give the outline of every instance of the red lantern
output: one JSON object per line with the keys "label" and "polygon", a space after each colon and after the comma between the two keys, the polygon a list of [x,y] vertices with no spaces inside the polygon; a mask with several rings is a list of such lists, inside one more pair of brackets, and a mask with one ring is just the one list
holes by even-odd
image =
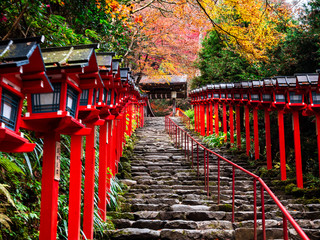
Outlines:
{"label": "red lantern", "polygon": [[19,131],[21,124],[21,114],[23,106],[23,102],[26,93],[33,93],[52,92],[53,90],[49,80],[46,74],[39,44],[45,39],[42,37],[33,38],[19,39],[4,41],[0,42],[0,92],[1,96],[0,101],[0,151],[7,152],[28,152],[33,151],[35,145],[28,142]]}

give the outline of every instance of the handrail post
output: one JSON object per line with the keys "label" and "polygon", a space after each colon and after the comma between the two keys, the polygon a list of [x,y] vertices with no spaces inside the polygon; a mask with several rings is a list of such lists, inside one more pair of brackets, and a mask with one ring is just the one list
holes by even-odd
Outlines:
{"label": "handrail post", "polygon": [[220,203],[220,157],[218,157],[218,165],[217,163],[218,167],[218,206]]}
{"label": "handrail post", "polygon": [[256,180],[254,177],[253,181],[254,193],[253,192],[254,196],[254,240],[257,240],[257,195],[256,197],[257,193],[256,184]]}
{"label": "handrail post", "polygon": [[192,168],[194,168],[194,162],[193,153],[194,155],[193,150],[193,140],[191,137],[191,146],[192,156],[191,154],[192,160]]}
{"label": "handrail post", "polygon": [[207,183],[206,179],[207,181],[206,176],[206,150],[207,149],[203,148],[203,153],[204,157],[203,161],[204,159],[204,175],[205,187],[205,191],[207,188]]}
{"label": "handrail post", "polygon": [[199,179],[199,145],[197,142],[197,175]]}
{"label": "handrail post", "polygon": [[262,228],[263,240],[266,240],[266,233],[265,218],[265,208],[264,193],[264,188],[261,184],[261,206],[262,222]]}
{"label": "handrail post", "polygon": [[235,220],[235,209],[234,211],[235,205],[235,168],[233,165],[232,169],[232,173],[233,171],[232,176],[232,224]]}
{"label": "handrail post", "polygon": [[209,165],[209,151],[207,151],[207,196],[209,199],[209,190],[210,192],[209,185],[209,172],[210,174]]}
{"label": "handrail post", "polygon": [[288,240],[289,239],[288,236],[287,221],[287,220],[284,214],[282,214],[283,216],[283,238],[284,240]]}

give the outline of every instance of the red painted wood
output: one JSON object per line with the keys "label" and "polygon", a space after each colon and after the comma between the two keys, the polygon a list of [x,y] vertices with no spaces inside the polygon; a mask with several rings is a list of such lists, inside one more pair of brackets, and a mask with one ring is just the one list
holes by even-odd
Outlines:
{"label": "red painted wood", "polygon": [[207,126],[206,128],[207,132],[207,136],[211,135],[210,134],[210,114],[209,103],[207,103],[206,106],[206,112]]}
{"label": "red painted wood", "polygon": [[68,239],[73,240],[80,239],[80,227],[81,205],[81,189],[82,167],[82,163],[81,159],[82,151],[82,136],[71,135],[70,161],[70,172],[69,195],[69,204],[68,227]]}
{"label": "red painted wood", "polygon": [[107,138],[107,121],[105,121],[105,122],[101,127],[100,125],[99,140],[99,169],[98,190],[98,194],[99,198],[98,207],[98,211],[100,216],[103,221],[106,221],[107,193],[107,146],[106,142]]}
{"label": "red painted wood", "polygon": [[233,109],[233,105],[230,105],[229,108],[229,113],[230,129],[230,141],[233,145],[234,141],[234,122]]}
{"label": "red painted wood", "polygon": [[211,101],[210,104],[210,109],[209,113],[210,111],[209,116],[210,121],[209,128],[210,134],[213,134],[213,105]]}
{"label": "red painted wood", "polygon": [[267,164],[267,169],[272,169],[272,159],[271,146],[271,142],[270,125],[270,119],[269,112],[266,108],[264,112],[265,122],[265,126],[266,142],[266,146]]}
{"label": "red painted wood", "polygon": [[250,153],[250,140],[251,142],[250,133],[250,121],[249,117],[250,117],[249,113],[249,109],[247,105],[245,105],[245,121],[246,137],[246,153],[248,157]]}
{"label": "red painted wood", "polygon": [[318,112],[316,115],[316,123],[317,139],[318,153],[319,169],[319,175],[320,173],[320,115]]}
{"label": "red painted wood", "polygon": [[83,231],[87,239],[93,239],[93,226],[94,204],[94,191],[95,169],[95,127],[93,124],[89,124],[86,126],[92,128],[91,134],[86,137],[86,143],[85,166],[85,172],[84,195],[84,202],[83,223]]}
{"label": "red painted wood", "polygon": [[299,112],[297,111],[293,111],[292,116],[293,114],[294,128],[294,134],[295,152],[296,170],[297,187],[299,188],[303,188],[303,177],[302,168],[301,149],[300,135],[299,116]]}
{"label": "red painted wood", "polygon": [[49,133],[44,135],[43,156],[42,178],[41,193],[41,199],[40,222],[40,233],[39,240],[56,240],[57,226],[58,200],[58,194],[59,182],[54,179],[55,170],[56,150],[56,142],[60,141],[60,134]]}
{"label": "red painted wood", "polygon": [[226,105],[227,104],[223,103],[223,131],[225,135],[225,141],[227,141],[227,116]]}
{"label": "red painted wood", "polygon": [[284,115],[283,110],[279,110],[278,113],[278,120],[279,138],[279,142],[280,160],[280,166],[281,176],[281,180],[286,180],[286,162],[285,145],[284,126],[283,113]]}
{"label": "red painted wood", "polygon": [[236,126],[237,140],[237,144],[239,151],[241,148],[241,126],[240,111],[240,107],[238,106],[236,106]]}
{"label": "red painted wood", "polygon": [[260,155],[259,148],[259,137],[258,120],[258,112],[257,108],[253,108],[253,113],[254,129],[254,137],[255,153],[255,160],[258,160],[260,156],[258,155]]}
{"label": "red painted wood", "polygon": [[204,136],[205,136],[205,109],[204,104],[201,104],[200,120],[201,124],[200,122],[201,126],[201,135]]}
{"label": "red painted wood", "polygon": [[219,134],[219,107],[218,103],[215,103],[214,107],[215,123],[215,133],[217,137]]}

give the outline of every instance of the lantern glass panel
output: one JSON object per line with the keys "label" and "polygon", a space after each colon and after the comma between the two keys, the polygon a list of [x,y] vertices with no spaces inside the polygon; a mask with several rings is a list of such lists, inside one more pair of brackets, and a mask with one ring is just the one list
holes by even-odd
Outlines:
{"label": "lantern glass panel", "polygon": [[248,94],[243,94],[242,97],[242,99],[248,99]]}
{"label": "lantern glass panel", "polygon": [[208,95],[208,98],[212,98],[212,96],[210,92]]}
{"label": "lantern glass panel", "polygon": [[225,94],[221,94],[221,98],[224,99],[225,99],[226,95]]}
{"label": "lantern glass panel", "polygon": [[291,104],[292,103],[302,103],[302,94],[297,94],[294,92],[290,92],[289,95]]}
{"label": "lantern glass panel", "polygon": [[106,103],[107,93],[107,91],[104,87],[103,92],[103,94],[102,99],[103,103]]}
{"label": "lantern glass panel", "polygon": [[320,93],[312,92],[312,100],[313,104],[320,104]]}
{"label": "lantern glass panel", "polygon": [[97,90],[96,91],[96,103],[100,102],[99,101],[100,95],[100,89],[99,89]]}
{"label": "lantern glass panel", "polygon": [[91,105],[95,105],[95,102],[97,93],[96,89],[93,89],[93,93],[92,98]]}
{"label": "lantern glass panel", "polygon": [[214,96],[213,94],[214,98],[218,99],[219,98],[219,94],[214,94]]}
{"label": "lantern glass panel", "polygon": [[203,94],[201,97],[201,100],[205,99],[204,98]]}
{"label": "lantern glass panel", "polygon": [[114,92],[114,101],[113,99],[114,106],[116,104],[117,94],[118,93]]}
{"label": "lantern glass panel", "polygon": [[4,123],[8,129],[10,129],[14,131],[15,129],[17,117],[18,108],[19,104],[19,98],[12,93],[4,89],[2,91],[1,108],[1,112],[0,121]]}
{"label": "lantern glass panel", "polygon": [[55,112],[59,111],[60,103],[60,102],[61,83],[54,83],[52,84],[54,91],[51,93],[32,94],[32,112],[35,113]]}
{"label": "lantern glass panel", "polygon": [[240,99],[241,97],[241,95],[239,94],[234,94],[234,98],[236,99]]}
{"label": "lantern glass panel", "polygon": [[259,94],[251,94],[251,100],[255,101],[259,101]]}
{"label": "lantern glass panel", "polygon": [[112,90],[110,90],[108,91],[107,100],[107,105],[110,106],[111,104],[111,98]]}
{"label": "lantern glass panel", "polygon": [[229,100],[230,99],[232,98],[232,94],[228,94],[227,96]]}
{"label": "lantern glass panel", "polygon": [[82,92],[80,96],[80,106],[86,106],[88,103],[89,89],[86,89],[82,90]]}
{"label": "lantern glass panel", "polygon": [[275,101],[279,103],[285,103],[286,102],[285,95],[283,94],[275,94]]}
{"label": "lantern glass panel", "polygon": [[271,94],[262,94],[262,97],[263,101],[272,101],[272,97]]}
{"label": "lantern glass panel", "polygon": [[69,86],[68,85],[67,94],[67,98],[66,111],[68,111],[72,117],[75,117],[77,105],[78,93],[76,90]]}

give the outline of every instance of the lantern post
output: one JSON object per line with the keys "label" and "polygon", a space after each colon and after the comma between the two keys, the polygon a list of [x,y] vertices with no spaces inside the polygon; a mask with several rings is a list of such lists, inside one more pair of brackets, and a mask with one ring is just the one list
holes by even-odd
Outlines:
{"label": "lantern post", "polygon": [[220,94],[220,85],[218,84],[214,84],[214,90],[213,94],[214,108],[215,124],[215,132],[216,136],[219,136],[219,110]]}
{"label": "lantern post", "polygon": [[209,135],[213,134],[213,97],[214,85],[212,84],[208,85],[207,84],[207,89],[208,93],[207,98],[209,106]]}
{"label": "lantern post", "polygon": [[264,110],[265,128],[266,151],[267,159],[267,169],[272,169],[272,161],[271,142],[270,121],[270,115],[273,93],[274,89],[276,85],[276,81],[273,79],[264,79],[263,82],[263,88],[260,94],[261,103],[260,104],[260,108]]}
{"label": "lantern post", "polygon": [[[77,120],[78,116],[80,96],[81,89],[80,88],[81,81],[79,75],[85,72],[85,67],[89,66],[89,59],[94,50],[98,45],[94,44],[92,45],[75,46],[56,48],[48,48],[42,50],[47,73],[51,80],[52,85],[54,89],[53,93],[27,94],[27,100],[28,104],[27,108],[27,112],[23,118],[23,127],[29,130],[35,131],[40,136],[44,137],[43,158],[42,188],[41,197],[40,224],[40,234],[39,239],[52,240],[56,239],[57,223],[58,195],[58,186],[60,178],[60,134],[71,135],[88,135],[92,130],[86,127],[81,122]],[[72,150],[81,152],[80,141],[76,142],[77,147]],[[78,190],[78,196],[79,198],[79,187]],[[79,160],[76,164],[79,165]]]}
{"label": "lantern post", "polygon": [[275,77],[276,81],[276,87],[274,92],[273,93],[273,100],[272,107],[277,110],[278,115],[278,119],[279,141],[280,163],[281,180],[286,180],[286,163],[285,144],[284,125],[284,121],[283,117],[285,109],[286,103],[286,93],[288,88],[288,84],[285,77]]}
{"label": "lantern post", "polygon": [[226,101],[226,84],[224,83],[220,83],[220,102],[222,103],[223,113],[223,122],[222,120],[223,124],[222,124],[223,126],[223,131],[225,135],[225,141],[227,141],[227,118]]}
{"label": "lantern post", "polygon": [[240,151],[241,148],[241,125],[240,108],[241,104],[242,106],[241,94],[241,90],[242,86],[241,83],[237,82],[233,84],[235,85],[234,86],[233,101],[235,105],[236,119],[236,128],[237,142],[237,146]]}
{"label": "lantern post", "polygon": [[249,89],[252,87],[252,83],[250,82],[241,82],[242,92],[242,103],[244,104],[245,116],[245,123],[246,141],[246,153],[248,157],[250,154],[251,143],[250,130],[250,113],[248,104],[249,96],[248,97]]}
{"label": "lantern post", "polygon": [[227,98],[226,100],[229,106],[229,119],[230,137],[230,143],[233,144],[234,144],[234,118],[233,107],[234,103],[233,99],[234,85],[233,83],[227,83]]}
{"label": "lantern post", "polygon": [[306,108],[306,103],[304,102],[306,89],[307,89],[309,82],[303,82],[305,81],[298,82],[297,77],[285,77],[287,82],[289,86],[287,93],[287,102],[286,106],[292,113],[294,128],[294,134],[295,156],[296,171],[297,187],[299,188],[303,188],[303,177],[302,166],[301,149],[300,132],[299,115],[299,111]]}
{"label": "lantern post", "polygon": [[[319,73],[310,73],[306,74],[297,74],[295,75],[299,84],[299,88],[302,85],[309,85],[308,87],[306,96],[307,96],[308,103],[307,108],[301,113],[305,116],[315,115],[316,119],[316,126],[317,142],[318,152],[319,172],[320,175],[320,96]],[[316,71],[319,72],[319,70]]]}
{"label": "lantern post", "polygon": [[200,130],[200,134],[203,136],[205,136],[205,90],[203,86],[201,89],[200,87],[200,126],[201,124]]}
{"label": "lantern post", "polygon": [[255,160],[258,160],[260,157],[259,140],[258,115],[258,110],[261,101],[260,96],[261,89],[263,85],[262,81],[258,80],[254,80],[253,82],[252,80],[252,88],[250,89],[249,96],[250,100],[249,104],[250,106],[253,110],[254,132],[254,137],[255,155]]}

